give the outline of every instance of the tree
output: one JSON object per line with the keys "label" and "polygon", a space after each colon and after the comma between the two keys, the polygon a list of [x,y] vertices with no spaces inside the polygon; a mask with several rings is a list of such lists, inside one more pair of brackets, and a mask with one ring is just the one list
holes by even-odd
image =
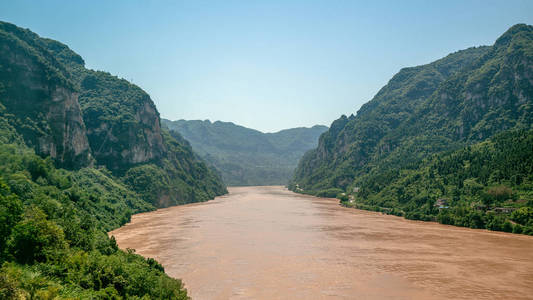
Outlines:
{"label": "tree", "polygon": [[484,204],[489,208],[491,205],[495,204],[500,203],[508,199],[512,198],[512,189],[502,185],[501,186],[497,186],[489,188],[487,191],[482,194],[481,199]]}
{"label": "tree", "polygon": [[16,195],[9,194],[9,189],[5,183],[0,179],[0,262],[3,261],[4,253],[7,240],[10,234],[12,229],[15,225],[21,218],[22,210],[22,204]]}
{"label": "tree", "polygon": [[18,263],[23,263],[44,262],[59,257],[62,251],[66,249],[67,245],[64,238],[63,230],[55,223],[46,219],[46,214],[40,209],[32,206],[27,208],[24,214],[24,219],[14,227],[8,243],[8,250]]}
{"label": "tree", "polygon": [[522,225],[526,225],[533,220],[533,208],[529,207],[523,207],[511,213],[511,219],[516,222]]}

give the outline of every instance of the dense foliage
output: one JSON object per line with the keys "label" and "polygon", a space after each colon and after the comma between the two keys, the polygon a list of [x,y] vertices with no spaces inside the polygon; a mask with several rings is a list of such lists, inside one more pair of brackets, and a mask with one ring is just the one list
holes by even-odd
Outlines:
{"label": "dense foliage", "polygon": [[521,130],[502,133],[486,141],[457,150],[434,155],[422,161],[416,168],[391,170],[378,176],[370,176],[362,183],[358,192],[354,194],[354,201],[343,201],[345,205],[403,215],[410,219],[435,220],[445,224],[529,234],[533,234],[533,131]]}
{"label": "dense foliage", "polygon": [[[530,130],[533,124],[533,26],[520,24],[512,27],[496,41],[493,46],[472,48],[454,53],[427,65],[403,69],[390,80],[371,101],[364,105],[355,116],[343,116],[332,124],[329,130],[320,137],[318,147],[304,155],[300,162],[290,185],[291,189],[310,194],[337,188],[348,194],[360,188],[361,194],[356,202],[363,208],[378,204],[386,210],[400,215],[399,206],[403,213],[432,208],[436,197],[443,195],[420,185],[417,195],[405,193],[409,184],[398,179],[406,180],[408,173],[423,167],[423,161],[435,154],[456,150],[478,143],[506,130]],[[382,200],[377,200],[385,193],[404,184],[394,198],[390,194]],[[488,189],[494,182],[483,182]],[[409,202],[409,208],[397,202]],[[427,201],[419,200],[423,195],[427,195]],[[436,211],[427,211],[426,215],[434,215]],[[475,202],[477,195],[466,202]],[[452,202],[454,207],[460,204]],[[454,183],[459,184],[458,178]]]}
{"label": "dense foliage", "polygon": [[34,154],[32,150],[19,145],[0,144],[0,299],[112,299],[144,297],[156,299],[186,299],[186,293],[180,281],[168,277],[161,266],[152,259],[146,259],[133,253],[119,250],[113,238],[107,236],[106,231],[119,226],[129,221],[131,214],[149,210],[154,208],[105,169],[86,168],[75,171],[56,169],[50,158],[44,159]]}
{"label": "dense foliage", "polygon": [[0,299],[141,299],[186,299],[186,293],[180,281],[169,278],[157,261],[119,250],[115,241],[105,233],[128,222],[132,214],[177,204],[207,200],[227,192],[219,175],[194,154],[189,144],[179,136],[174,137],[160,127],[159,113],[148,95],[137,86],[109,74],[85,69],[83,59],[64,45],[56,41],[42,38],[31,31],[0,21]]}
{"label": "dense foliage", "polygon": [[319,135],[325,131],[327,127],[318,125],[311,128],[296,128],[284,130],[274,133],[264,133],[228,122],[192,121],[181,120],[171,121],[162,119],[163,125],[185,137],[202,158],[211,163],[215,168],[219,170],[225,182],[229,185],[285,185],[291,177],[299,159],[305,152],[316,146]]}
{"label": "dense foliage", "polygon": [[217,172],[207,166],[204,162],[197,158],[188,142],[176,133],[169,134],[165,129],[163,132],[163,139],[168,151],[167,158],[163,159],[159,165],[151,164],[145,164],[135,167],[130,168],[124,176],[124,180],[131,189],[138,192],[145,199],[149,199],[151,203],[159,207],[203,201],[214,198],[215,196],[227,193],[226,188],[221,182]]}

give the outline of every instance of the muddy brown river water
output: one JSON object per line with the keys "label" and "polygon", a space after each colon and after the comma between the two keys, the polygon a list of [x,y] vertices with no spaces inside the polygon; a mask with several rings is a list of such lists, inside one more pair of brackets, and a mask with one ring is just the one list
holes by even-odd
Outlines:
{"label": "muddy brown river water", "polygon": [[121,248],[132,248],[142,255],[155,258],[162,263],[170,276],[181,278],[193,299],[533,299],[533,237],[447,226],[433,223],[411,221],[393,216],[341,207],[335,199],[318,198],[296,194],[281,187],[237,187],[229,189],[229,194],[204,203],[173,207],[133,216],[132,222],[112,232]]}

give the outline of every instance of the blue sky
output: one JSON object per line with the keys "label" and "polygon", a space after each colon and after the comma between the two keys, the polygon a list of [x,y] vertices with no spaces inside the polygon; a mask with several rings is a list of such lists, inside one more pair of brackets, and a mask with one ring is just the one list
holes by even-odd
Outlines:
{"label": "blue sky", "polygon": [[533,1],[366,1],[130,1],[4,1],[0,2],[0,19],[31,30],[43,36],[59,40],[84,57],[87,67],[106,71],[134,82],[150,94],[163,117],[171,119],[204,119],[229,121],[267,132],[293,127],[321,124],[328,125],[342,114],[354,113],[378,91],[400,68],[428,63],[452,52],[472,46],[489,45],[509,27],[517,23],[533,24]]}

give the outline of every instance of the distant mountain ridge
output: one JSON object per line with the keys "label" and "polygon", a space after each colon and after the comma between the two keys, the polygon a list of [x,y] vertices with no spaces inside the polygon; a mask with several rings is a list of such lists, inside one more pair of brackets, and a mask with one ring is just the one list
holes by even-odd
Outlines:
{"label": "distant mountain ridge", "polygon": [[305,127],[288,129],[273,133],[265,133],[228,122],[216,121],[216,122],[196,120],[183,120],[173,121],[162,119],[162,124],[171,130],[178,132],[189,141],[196,152],[219,170],[225,183],[229,185],[286,185],[299,159],[304,153],[317,145],[318,138],[327,128],[326,126],[316,125],[310,128]]}

